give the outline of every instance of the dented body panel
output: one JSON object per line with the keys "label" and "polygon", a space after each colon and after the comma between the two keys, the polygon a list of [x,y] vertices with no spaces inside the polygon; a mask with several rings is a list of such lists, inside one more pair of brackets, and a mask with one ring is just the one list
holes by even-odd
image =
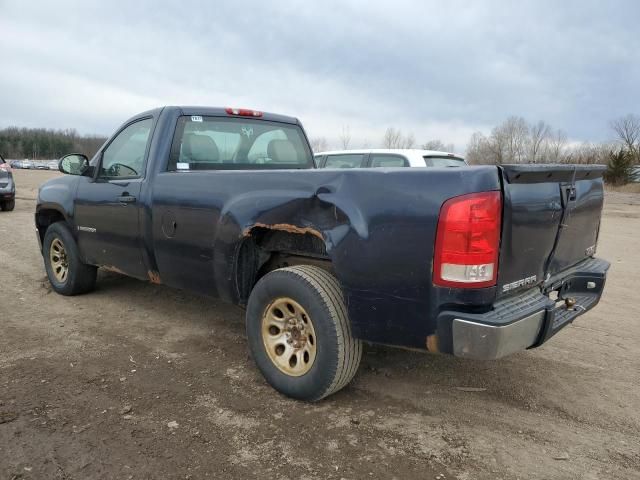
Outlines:
{"label": "dented body panel", "polygon": [[[366,341],[448,353],[454,352],[452,323],[458,314],[480,315],[492,311],[502,285],[485,288],[467,289],[437,287],[432,283],[432,265],[439,212],[445,200],[472,192],[503,191],[506,172],[495,166],[454,168],[394,169],[211,170],[167,171],[172,138],[180,115],[225,116],[224,109],[166,107],[139,115],[124,124],[123,128],[137,118],[153,118],[153,135],[144,159],[145,174],[138,182],[115,182],[119,192],[135,188],[136,204],[118,205],[116,199],[89,198],[95,190],[96,178],[67,176],[45,184],[40,191],[36,221],[42,238],[51,212],[59,211],[77,238],[84,261],[142,279],[215,297],[243,306],[257,277],[282,262],[305,261],[325,267],[334,273],[342,286],[354,336]],[[98,221],[111,233],[83,231],[77,217],[86,204],[97,204],[105,213]],[[301,126],[295,118],[264,114],[264,119]],[[502,247],[512,256],[519,246],[505,236]],[[583,186],[594,193],[591,205],[597,205],[597,186]],[[506,280],[513,284],[518,272],[507,270]],[[514,189],[505,206],[515,205],[517,194]],[[101,244],[97,262],[91,242]],[[505,212],[507,220],[518,223],[518,216]],[[101,149],[91,163],[100,162]],[[85,198],[78,198],[77,192],[83,190]],[[503,255],[500,262],[511,260]],[[528,208],[520,202],[518,208]]]}
{"label": "dented body panel", "polygon": [[[161,173],[156,177],[152,211],[153,249],[148,253],[155,258],[161,278],[166,284],[220,297],[234,303],[241,303],[234,281],[240,247],[254,229],[268,229],[317,237],[323,240],[334,271],[343,287],[354,331],[358,337],[372,341],[424,348],[426,336],[435,330],[435,323],[430,323],[435,308],[441,301],[490,305],[494,295],[494,288],[471,292],[456,292],[434,288],[431,283],[434,237],[441,203],[447,198],[468,192],[469,187],[479,191],[499,189],[499,181],[495,167],[479,167],[466,169],[434,169],[417,172],[404,169],[272,171],[250,172],[224,171],[170,174]],[[180,218],[174,237],[168,238],[163,232],[163,218]]]}

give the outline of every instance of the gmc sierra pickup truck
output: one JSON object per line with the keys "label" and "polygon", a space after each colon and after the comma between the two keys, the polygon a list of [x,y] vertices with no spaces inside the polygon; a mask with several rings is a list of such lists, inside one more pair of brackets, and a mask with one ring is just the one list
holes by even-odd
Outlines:
{"label": "gmc sierra pickup truck", "polygon": [[595,257],[603,198],[602,167],[590,165],[513,165],[448,168],[409,168],[316,169],[305,131],[297,119],[250,110],[230,108],[166,107],[139,114],[123,124],[91,160],[82,154],[69,154],[60,160],[60,171],[69,174],[50,180],[39,188],[35,222],[46,272],[54,290],[64,296],[88,292],[95,287],[98,266],[140,279],[221,298],[246,308],[246,329],[250,353],[268,382],[279,391],[297,399],[318,400],[348,385],[359,365],[363,342],[381,343],[474,359],[493,359],[540,345],[600,301],[609,263]]}

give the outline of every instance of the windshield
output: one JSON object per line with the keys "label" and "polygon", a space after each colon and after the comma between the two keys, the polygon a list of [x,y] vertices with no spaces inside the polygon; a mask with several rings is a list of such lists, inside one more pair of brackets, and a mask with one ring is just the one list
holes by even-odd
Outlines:
{"label": "windshield", "polygon": [[423,156],[426,166],[431,167],[455,167],[466,166],[466,162],[462,158],[450,156]]}
{"label": "windshield", "polygon": [[297,168],[314,168],[312,153],[300,127],[297,125],[247,118],[185,116],[179,118],[172,146],[168,170],[254,169]]}

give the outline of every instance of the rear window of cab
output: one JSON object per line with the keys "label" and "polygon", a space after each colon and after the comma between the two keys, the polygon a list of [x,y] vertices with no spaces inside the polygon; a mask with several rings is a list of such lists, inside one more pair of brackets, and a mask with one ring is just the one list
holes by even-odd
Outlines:
{"label": "rear window of cab", "polygon": [[255,169],[299,169],[314,168],[313,157],[301,128],[297,125],[249,118],[182,116],[178,121],[172,144],[167,171]]}

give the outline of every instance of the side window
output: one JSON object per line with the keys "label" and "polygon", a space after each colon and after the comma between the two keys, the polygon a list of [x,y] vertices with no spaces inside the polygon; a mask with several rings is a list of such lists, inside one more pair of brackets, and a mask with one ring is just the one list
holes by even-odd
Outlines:
{"label": "side window", "polygon": [[127,177],[129,178],[142,176],[144,157],[151,130],[152,119],[144,119],[134,123],[122,130],[103,152],[102,161],[99,176],[103,178],[110,178]]}
{"label": "side window", "polygon": [[365,154],[341,154],[339,155],[328,155],[325,163],[324,168],[357,168],[362,166],[362,162]]}
{"label": "side window", "polygon": [[371,154],[371,167],[408,167],[409,165],[407,161],[404,157],[398,155],[386,154],[377,154],[373,153],[375,154]]}

